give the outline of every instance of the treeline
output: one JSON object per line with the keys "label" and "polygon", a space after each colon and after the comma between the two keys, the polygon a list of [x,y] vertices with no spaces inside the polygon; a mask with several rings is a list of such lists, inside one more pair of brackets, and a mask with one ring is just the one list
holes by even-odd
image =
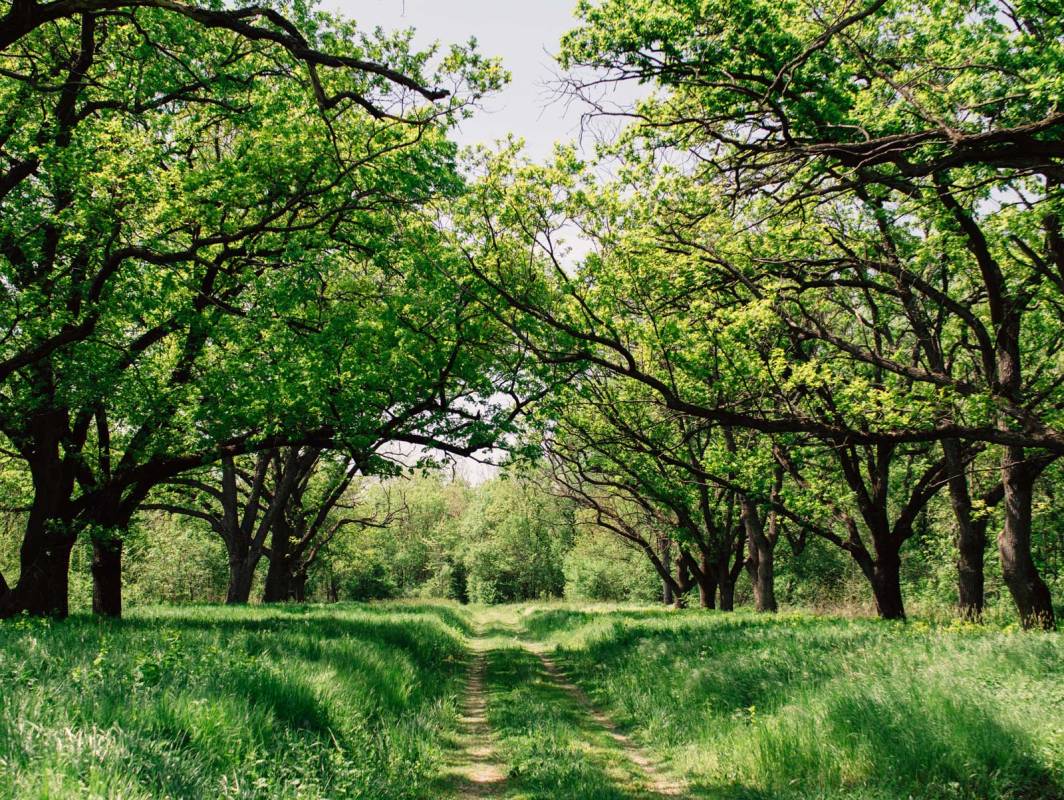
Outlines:
{"label": "treeline", "polygon": [[91,543],[96,612],[121,614],[121,553],[137,515],[156,507],[209,522],[226,549],[232,602],[247,601],[250,577],[264,554],[271,559],[270,599],[299,596],[306,565],[332,533],[319,517],[354,476],[388,474],[395,467],[378,452],[396,442],[458,453],[476,452],[506,430],[521,404],[492,400],[502,390],[520,398],[540,388],[521,386],[520,348],[437,262],[458,258],[436,223],[440,206],[463,191],[449,129],[505,77],[496,63],[460,46],[435,59],[411,49],[408,37],[356,30],[352,23],[298,3],[241,8],[103,0],[83,4],[18,0],[0,5],[0,388],[3,506],[21,526],[18,564],[0,577],[0,618],[21,612],[66,616],[71,553],[78,542]]}
{"label": "treeline", "polygon": [[[551,396],[541,437],[558,479],[623,537],[652,521],[684,543],[683,568],[706,589],[730,585],[741,562],[752,572],[758,609],[775,609],[773,565],[779,540],[807,535],[834,545],[858,566],[883,618],[905,617],[900,567],[938,497],[949,496],[960,614],[977,620],[985,607],[985,551],[993,536],[1004,581],[1024,626],[1055,627],[1044,552],[1058,552],[1064,382],[1063,82],[1052,61],[1061,54],[1064,17],[1060,3],[883,2],[792,4],[755,0],[724,4],[603,2],[580,4],[581,25],[562,40],[560,64],[572,70],[571,89],[597,113],[631,122],[587,161],[564,149],[549,166],[524,163],[515,151],[484,155],[460,224],[483,299],[544,364],[585,366],[579,377]],[[612,108],[603,91],[627,81],[644,86],[644,99],[627,108]],[[565,255],[574,231],[583,239],[578,265]]]}
{"label": "treeline", "polygon": [[[948,540],[958,613],[976,621],[987,606],[987,549],[996,540],[996,566],[1023,626],[1054,628],[1064,441],[1064,80],[1061,76],[1064,12],[1059,3],[848,1],[809,6],[754,0],[724,4],[580,2],[577,27],[561,41],[560,64],[591,116],[627,119],[586,161],[562,147],[551,164],[527,164],[514,144],[460,158],[448,132],[506,77],[499,64],[463,47],[434,59],[410,49],[408,37],[360,33],[351,23],[298,4],[228,9],[110,0],[73,4],[13,0],[0,15],[0,293],[0,423],[4,509],[21,529],[18,564],[0,576],[0,613],[67,614],[71,553],[91,545],[95,611],[121,613],[122,552],[143,514],[168,514],[207,526],[226,555],[228,602],[246,602],[263,563],[268,601],[303,598],[320,559],[349,529],[396,531],[387,507],[366,515],[350,493],[405,471],[392,445],[466,456],[497,445],[548,470],[546,494],[562,494],[604,534],[638,551],[676,598],[698,589],[704,604],[733,605],[737,580],[748,575],[757,610],[777,609],[781,562],[811,546],[852,563],[883,618],[906,616],[906,564],[925,547]],[[465,540],[458,560],[474,594],[513,565]],[[642,84],[642,100],[612,109],[601,92],[626,80]]]}
{"label": "treeline", "polygon": [[[123,553],[124,595],[133,604],[306,601],[323,603],[408,598],[428,598],[487,604],[555,599],[696,605],[724,610],[756,605],[755,582],[744,537],[736,535],[728,564],[731,579],[713,585],[686,566],[692,549],[679,533],[651,524],[629,530],[639,541],[621,535],[594,510],[566,495],[566,491],[544,467],[505,476],[474,485],[442,471],[383,481],[353,481],[327,515],[329,536],[316,540],[314,557],[305,561],[294,591],[284,598],[275,595],[277,571],[269,544],[248,581],[227,567],[226,543],[209,521],[176,511],[142,512],[126,532]],[[870,605],[861,573],[851,560],[828,542],[785,530],[775,564],[775,592],[781,604],[832,610],[861,611]],[[945,615],[957,601],[948,503],[941,498],[922,522],[901,568],[902,586],[924,614]],[[91,602],[93,546],[85,540],[72,552],[71,595],[73,606],[84,609]],[[996,563],[988,564],[987,591],[996,619],[1006,618],[1007,591]],[[1055,587],[1064,578],[1064,552],[1038,552]],[[15,537],[4,536],[0,565],[16,563]],[[233,600],[237,586],[245,593],[240,601]]]}

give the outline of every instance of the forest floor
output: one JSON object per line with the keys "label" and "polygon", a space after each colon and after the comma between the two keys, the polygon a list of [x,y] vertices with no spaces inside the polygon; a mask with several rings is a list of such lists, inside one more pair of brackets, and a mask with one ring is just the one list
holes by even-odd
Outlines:
{"label": "forest floor", "polygon": [[61,623],[22,618],[0,623],[0,798],[363,798],[367,800],[654,800],[659,798],[895,800],[1064,799],[1064,643],[1059,635],[915,621],[904,624],[788,612],[774,616],[597,605],[549,604],[471,608],[436,602],[230,608],[204,607],[137,609],[119,623],[77,616]]}

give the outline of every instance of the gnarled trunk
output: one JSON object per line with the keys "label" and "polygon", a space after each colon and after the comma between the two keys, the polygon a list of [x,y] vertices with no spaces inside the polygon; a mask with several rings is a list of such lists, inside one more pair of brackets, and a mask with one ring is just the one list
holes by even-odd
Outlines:
{"label": "gnarled trunk", "polygon": [[119,618],[122,614],[122,562],[123,542],[119,537],[97,538],[93,540],[93,555],[91,569],[93,580],[93,612],[99,615]]}
{"label": "gnarled trunk", "polygon": [[1023,627],[1028,628],[1040,627],[1049,630],[1056,628],[1050,591],[1040,576],[1032,557],[1031,546],[1033,480],[1025,461],[1023,447],[1005,447],[1002,459],[1002,482],[1004,490],[1004,526],[998,538],[998,544],[1004,580],[1015,602]]}

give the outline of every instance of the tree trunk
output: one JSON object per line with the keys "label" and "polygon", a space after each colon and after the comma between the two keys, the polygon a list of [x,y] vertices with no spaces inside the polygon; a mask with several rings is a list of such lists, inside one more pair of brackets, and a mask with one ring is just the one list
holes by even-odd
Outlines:
{"label": "tree trunk", "polygon": [[1050,631],[1056,627],[1050,590],[1040,576],[1032,557],[1031,544],[1033,481],[1025,461],[1023,447],[1005,447],[1002,459],[1002,482],[1004,490],[1004,526],[998,538],[998,543],[1004,580],[1014,600],[1024,628],[1040,627]]}
{"label": "tree trunk", "polygon": [[0,619],[23,612],[34,615],[64,618],[69,614],[68,596],[70,556],[74,541],[72,537],[37,532],[32,534],[28,533],[21,548],[20,561],[21,572],[17,584],[0,597]]}
{"label": "tree trunk", "polygon": [[717,586],[717,578],[713,568],[707,557],[704,554],[701,559],[701,563],[698,582],[700,606],[705,609],[715,609],[715,597]]}
{"label": "tree trunk", "polygon": [[250,557],[240,559],[231,559],[229,565],[229,582],[227,592],[226,603],[232,605],[247,604],[249,601],[257,560]]}
{"label": "tree trunk", "polygon": [[286,602],[294,599],[295,595],[294,584],[294,576],[289,568],[284,565],[277,565],[271,560],[268,567],[263,594],[263,603],[270,603]]}
{"label": "tree trunk", "polygon": [[720,598],[719,607],[721,611],[734,611],[734,593],[735,583],[730,574],[725,571],[719,577],[718,589]]}
{"label": "tree trunk", "polygon": [[755,610],[759,612],[777,612],[777,603],[774,592],[774,545],[765,534],[763,522],[756,505],[743,496],[741,500],[741,515],[748,541],[749,557],[746,563],[754,594]]}
{"label": "tree trunk", "polygon": [[671,542],[666,538],[662,538],[659,543],[661,553],[660,560],[662,571],[662,597],[664,605],[671,605],[675,602],[674,582],[671,577],[672,568],[671,561]]}
{"label": "tree trunk", "polygon": [[99,615],[119,618],[122,614],[122,557],[123,543],[120,538],[100,538],[93,540],[93,556],[91,568],[93,579],[93,612]]}
{"label": "tree trunk", "polygon": [[689,590],[693,583],[690,557],[685,553],[681,551],[681,556],[677,561],[677,583],[681,589],[681,594]]}
{"label": "tree trunk", "polygon": [[877,551],[877,557],[872,567],[871,581],[875,602],[879,616],[884,619],[905,619],[905,614],[900,582],[900,555],[896,549],[892,551],[882,552]]}
{"label": "tree trunk", "polygon": [[958,607],[962,619],[979,620],[984,609],[984,557],[986,542],[986,520],[973,520],[969,487],[957,440],[950,439],[941,442],[949,473],[948,484],[951,504],[957,524],[957,553]]}
{"label": "tree trunk", "polygon": [[0,595],[0,618],[24,612],[35,615],[65,618],[69,612],[69,570],[71,551],[77,537],[71,520],[57,515],[56,511],[68,505],[72,481],[61,474],[61,469],[53,460],[50,465],[31,465],[34,482],[34,499],[28,517],[20,553],[20,575],[16,585]]}
{"label": "tree trunk", "polygon": [[292,576],[291,583],[291,599],[297,602],[302,603],[306,602],[306,596],[307,574],[303,571],[298,571]]}
{"label": "tree trunk", "polygon": [[270,603],[291,601],[293,590],[292,584],[296,555],[293,551],[293,530],[283,510],[278,512],[271,526],[270,533],[269,563],[264,587],[263,602]]}

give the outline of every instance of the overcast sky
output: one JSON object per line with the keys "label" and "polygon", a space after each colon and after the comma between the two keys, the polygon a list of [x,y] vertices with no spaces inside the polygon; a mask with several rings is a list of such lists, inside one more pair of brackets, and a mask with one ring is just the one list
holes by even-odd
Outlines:
{"label": "overcast sky", "polygon": [[487,99],[483,110],[464,123],[457,138],[462,144],[491,143],[511,132],[526,139],[528,155],[538,160],[548,157],[555,141],[572,140],[579,135],[580,107],[575,105],[567,110],[564,102],[554,99],[550,85],[556,73],[553,57],[557,52],[561,35],[576,25],[571,13],[575,0],[368,0],[324,0],[325,7],[339,12],[366,28],[382,27],[386,30],[414,28],[416,45],[427,46],[437,40],[444,46],[466,42],[471,36],[477,39],[480,51],[486,55],[501,57],[513,79],[504,91]]}

